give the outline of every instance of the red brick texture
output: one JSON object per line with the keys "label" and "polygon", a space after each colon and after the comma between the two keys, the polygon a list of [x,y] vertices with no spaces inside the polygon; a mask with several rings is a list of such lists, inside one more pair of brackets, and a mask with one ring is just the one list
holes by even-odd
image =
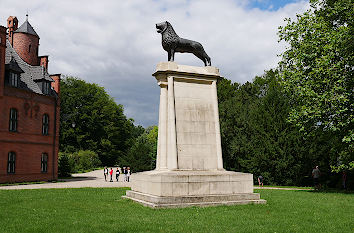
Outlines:
{"label": "red brick texture", "polygon": [[[59,121],[60,111],[59,106],[54,103],[57,101],[54,97],[45,96],[19,89],[5,86],[4,97],[0,99],[0,183],[43,180],[53,180],[57,179],[57,166],[59,138]],[[10,108],[15,108],[18,112],[17,132],[10,132],[9,128]],[[8,152],[16,152],[15,174],[7,174]],[[42,135],[42,118],[44,114],[49,114],[49,135]],[[41,159],[42,153],[48,154],[48,168],[46,173],[41,173]],[[56,129],[54,129],[55,116],[56,111]],[[56,134],[54,136],[54,130],[56,130]]]}
{"label": "red brick texture", "polygon": [[49,59],[48,61],[48,56],[39,56],[39,61],[40,59],[39,65],[43,67],[47,70],[48,70],[48,65]]}
{"label": "red brick texture", "polygon": [[7,20],[7,26],[9,30],[8,34],[9,36],[9,41],[11,42],[11,46],[12,44],[13,32],[17,30],[18,26],[18,21],[17,17],[13,16],[9,16]]}
{"label": "red brick texture", "polygon": [[60,94],[60,84],[61,74],[53,74],[49,76],[55,81],[51,83],[51,85],[58,94]]}
{"label": "red brick texture", "polygon": [[4,89],[5,69],[5,60],[6,42],[6,28],[2,26],[0,26],[0,99],[2,98]]}
{"label": "red brick texture", "polygon": [[38,51],[39,43],[39,39],[37,36],[30,34],[17,32],[13,34],[13,47],[20,57],[26,62],[31,65],[35,66],[39,65]]}

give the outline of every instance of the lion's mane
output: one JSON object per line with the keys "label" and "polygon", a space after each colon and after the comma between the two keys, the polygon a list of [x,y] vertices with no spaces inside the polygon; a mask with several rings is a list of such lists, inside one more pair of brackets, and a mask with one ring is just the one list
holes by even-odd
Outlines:
{"label": "lion's mane", "polygon": [[165,26],[167,27],[165,31],[163,32],[162,39],[162,44],[163,48],[167,51],[170,51],[170,49],[176,47],[179,41],[180,37],[177,35],[172,26],[169,22],[166,22],[167,25]]}

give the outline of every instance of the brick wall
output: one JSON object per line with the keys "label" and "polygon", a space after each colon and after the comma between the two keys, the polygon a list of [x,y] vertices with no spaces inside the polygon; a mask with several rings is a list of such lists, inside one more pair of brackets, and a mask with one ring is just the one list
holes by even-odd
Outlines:
{"label": "brick wall", "polygon": [[18,27],[18,21],[17,17],[13,16],[9,16],[7,20],[7,25],[9,32],[8,30],[9,40],[12,46],[12,44],[13,35],[14,31],[16,31]]}
{"label": "brick wall", "polygon": [[51,83],[51,85],[58,94],[60,94],[60,86],[61,74],[53,74],[49,76],[55,81]]}
{"label": "brick wall", "polygon": [[14,33],[13,36],[13,47],[20,57],[29,64],[34,65],[34,66],[39,65],[38,51],[39,43],[39,38],[33,35],[24,33]]}
{"label": "brick wall", "polygon": [[[57,158],[59,147],[59,124],[60,106],[55,106],[56,99],[53,97],[45,96],[19,89],[6,86],[4,92],[4,97],[0,99],[0,183],[41,180],[50,180],[57,179]],[[9,132],[9,126],[10,108],[16,108],[18,112],[18,123],[17,132]],[[7,174],[8,153],[12,151],[16,153],[16,167],[15,174]],[[43,114],[49,114],[49,135],[42,135],[42,120]],[[48,169],[47,173],[41,173],[41,157],[42,153],[48,153]],[[56,134],[54,136],[55,112],[56,107]]]}
{"label": "brick wall", "polygon": [[3,94],[4,87],[5,69],[5,59],[6,41],[6,28],[2,26],[0,26],[0,99],[2,98]]}
{"label": "brick wall", "polygon": [[49,63],[48,56],[46,55],[44,56],[40,56],[38,57],[39,61],[39,65],[43,67],[47,70],[48,70],[48,61]]}

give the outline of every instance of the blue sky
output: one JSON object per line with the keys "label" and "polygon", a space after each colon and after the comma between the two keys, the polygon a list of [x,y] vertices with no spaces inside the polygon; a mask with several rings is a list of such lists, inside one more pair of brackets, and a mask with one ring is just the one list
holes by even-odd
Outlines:
{"label": "blue sky", "polygon": [[262,10],[275,11],[282,7],[283,7],[290,3],[299,2],[299,0],[251,0],[247,5],[247,7],[252,8],[258,8]]}
{"label": "blue sky", "polygon": [[[291,0],[287,1],[275,0],[106,0],[55,0],[51,1],[45,0],[17,1],[9,0],[0,0],[0,25],[6,25],[7,16],[17,16],[20,24],[24,22],[27,10],[30,22],[40,37],[39,55],[49,55],[49,73],[59,73],[80,78],[104,87],[117,103],[123,105],[127,116],[134,119],[136,124],[145,126],[156,125],[158,121],[159,91],[155,78],[150,75],[155,71],[157,63],[167,60],[167,54],[161,47],[161,35],[156,32],[155,24],[166,20],[170,22],[179,36],[200,42],[212,60],[212,65],[220,69],[221,75],[235,82],[244,83],[253,79],[257,75],[262,75],[265,70],[276,67],[279,60],[278,56],[285,48],[285,43],[278,43],[277,31],[279,26],[284,24],[284,19],[305,11],[309,7],[308,0]],[[175,62],[186,65],[203,66],[202,62],[191,54],[175,54]]]}

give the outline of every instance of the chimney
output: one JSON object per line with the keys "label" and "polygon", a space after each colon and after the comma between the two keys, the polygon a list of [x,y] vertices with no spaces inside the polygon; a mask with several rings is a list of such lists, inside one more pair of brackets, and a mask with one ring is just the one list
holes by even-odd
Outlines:
{"label": "chimney", "polygon": [[60,84],[61,74],[53,74],[49,76],[55,81],[51,83],[51,85],[57,93],[59,96],[60,92]]}
{"label": "chimney", "polygon": [[9,16],[7,20],[7,26],[9,31],[8,32],[9,36],[9,40],[12,46],[13,46],[13,36],[14,30],[15,32],[18,28],[18,21],[17,17],[13,16]]}
{"label": "chimney", "polygon": [[6,42],[6,28],[2,26],[0,26],[0,99],[3,95],[4,90],[4,86],[5,80],[4,82],[5,76],[5,60]]}
{"label": "chimney", "polygon": [[48,70],[48,64],[49,60],[48,59],[48,55],[44,55],[46,56],[39,56],[40,64],[39,62],[40,66],[44,67],[47,72]]}

